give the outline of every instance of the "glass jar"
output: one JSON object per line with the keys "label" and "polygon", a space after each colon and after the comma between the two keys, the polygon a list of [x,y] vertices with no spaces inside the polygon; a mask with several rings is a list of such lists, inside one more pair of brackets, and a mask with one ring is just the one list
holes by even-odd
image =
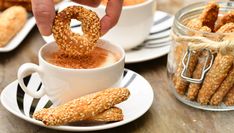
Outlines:
{"label": "glass jar", "polygon": [[[207,21],[205,20],[201,20],[202,17],[200,17],[204,9],[207,5],[207,3],[203,2],[201,3],[196,3],[188,6],[182,9],[176,13],[174,23],[172,29],[172,38],[173,42],[168,58],[167,67],[169,83],[169,87],[178,100],[186,104],[196,108],[215,111],[234,110],[234,69],[233,65],[234,57],[233,50],[234,46],[233,42],[234,38],[234,26],[231,32],[227,33],[219,32],[211,32],[205,29],[208,27],[190,28],[186,25],[191,24],[197,25],[197,22],[192,20],[199,19],[199,21]],[[218,2],[219,8],[218,19],[216,22],[216,26],[217,28],[221,21],[220,21],[223,16],[233,10],[233,16],[234,14],[234,2]],[[208,13],[208,19],[213,19],[209,15]],[[227,100],[231,100],[228,104]]]}

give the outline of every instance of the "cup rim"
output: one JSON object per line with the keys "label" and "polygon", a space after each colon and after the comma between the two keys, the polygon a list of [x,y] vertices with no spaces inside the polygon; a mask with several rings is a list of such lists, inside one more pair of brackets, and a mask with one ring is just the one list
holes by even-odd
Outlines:
{"label": "cup rim", "polygon": [[58,69],[66,71],[98,71],[110,68],[117,65],[118,64],[125,60],[125,53],[124,49],[120,46],[115,44],[113,44],[108,41],[101,39],[98,40],[101,41],[102,41],[108,44],[109,45],[111,45],[118,49],[120,54],[121,54],[121,58],[117,61],[114,63],[110,65],[101,67],[93,68],[86,69],[82,68],[81,69],[79,68],[80,69],[72,68],[67,68],[59,66],[57,66],[46,61],[42,56],[42,52],[45,47],[49,45],[53,45],[51,44],[56,43],[55,41],[48,43],[44,44],[40,49],[38,55],[39,61],[41,61],[48,66],[49,66],[55,69]]}
{"label": "cup rim", "polygon": [[[124,6],[122,7],[122,11],[126,10],[130,10],[136,8],[142,7],[149,4],[153,2],[156,2],[156,0],[145,0],[144,2],[137,4],[128,6]],[[106,6],[102,4],[100,4],[100,6],[98,8],[106,9]]]}

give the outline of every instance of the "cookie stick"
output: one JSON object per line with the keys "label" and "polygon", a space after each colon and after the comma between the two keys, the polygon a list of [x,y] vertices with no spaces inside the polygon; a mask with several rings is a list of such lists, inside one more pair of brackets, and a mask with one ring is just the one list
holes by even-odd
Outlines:
{"label": "cookie stick", "polygon": [[[175,85],[175,87],[176,89],[179,94],[184,95],[185,92],[187,87],[188,87],[189,83],[185,81],[180,77],[180,73],[181,73],[183,68],[182,63],[183,62],[181,62],[178,67],[175,77],[174,76],[173,81]],[[189,67],[188,71],[187,76],[191,77],[193,74],[194,69],[197,71],[195,72],[198,73],[198,71],[202,69],[199,68],[203,66],[198,66],[198,68],[196,68],[197,63],[198,59],[198,57],[201,53],[202,52],[197,52],[197,53],[192,55],[190,59],[191,62],[189,64],[188,69]],[[206,26],[201,26],[199,30],[205,32],[211,32],[211,29],[210,28]],[[198,28],[199,25],[194,25],[195,27],[193,28]],[[195,78],[199,78],[198,76],[200,75],[196,74],[197,77],[193,77]],[[195,69],[200,69],[198,70]]]}
{"label": "cookie stick", "polygon": [[230,11],[223,16],[217,23],[218,23],[215,29],[215,31],[219,30],[219,28],[228,23],[232,23],[230,22],[234,23],[234,10]]}
{"label": "cookie stick", "polygon": [[[194,83],[190,83],[188,89],[187,98],[191,100],[194,100],[197,96],[199,90],[201,86],[201,84]],[[209,58],[207,64],[205,64],[206,62],[206,60],[204,59],[199,59],[196,67],[195,68],[194,72],[193,73],[193,78],[197,79],[201,77],[204,65],[206,65],[208,66],[210,62],[210,60]],[[205,26],[204,25],[201,29],[200,27],[200,31],[207,32],[211,32],[211,29],[209,27]],[[201,54],[202,58],[204,58],[206,54],[204,53]]]}
{"label": "cookie stick", "polygon": [[233,86],[234,82],[234,69],[232,66],[232,68],[225,80],[224,80],[220,86],[212,97],[209,103],[212,105],[219,105],[222,101],[224,97],[231,88]]}
{"label": "cookie stick", "polygon": [[35,118],[42,118],[40,119],[46,126],[64,125],[68,123],[84,120],[95,116],[119,103],[124,101],[129,97],[130,93],[127,88],[111,88],[103,91],[92,94],[78,98],[60,106],[52,108],[44,109],[41,111],[37,112],[32,116]]}
{"label": "cookie stick", "polygon": [[[202,74],[204,65],[206,65],[207,68],[210,62],[210,59],[208,59],[207,63],[205,58],[204,60],[205,56],[204,58],[203,56],[201,60],[200,58],[195,69],[193,73],[193,78],[196,79],[200,78]],[[202,83],[198,84],[199,83],[190,83],[188,88],[187,97],[190,100],[195,100],[195,98],[196,98],[199,91]]]}
{"label": "cookie stick", "polygon": [[225,97],[223,102],[224,102],[225,105],[230,106],[234,105],[234,85],[229,91]]}
{"label": "cookie stick", "polygon": [[[121,109],[116,107],[113,107],[93,117],[87,119],[85,120],[92,121],[107,122],[119,121],[123,120],[123,114]],[[47,112],[47,111],[48,110],[44,109],[40,111],[40,115],[36,115],[35,113],[34,117],[36,119],[42,121],[44,116]]]}
{"label": "cookie stick", "polygon": [[221,27],[219,29],[217,32],[222,33],[229,33],[234,32],[234,22],[229,22],[231,23],[227,23]]}
{"label": "cookie stick", "polygon": [[[185,92],[189,84],[189,83],[182,78],[180,74],[181,74],[181,73],[183,69],[182,62],[182,60],[178,66],[174,79],[174,85],[176,89],[177,93],[181,94],[179,95],[184,95]],[[187,76],[190,77],[191,77],[195,67],[197,63],[198,57],[197,59],[198,54],[197,56],[198,53],[194,53],[196,54],[191,54],[190,59],[189,66],[188,64]]]}
{"label": "cookie stick", "polygon": [[[234,71],[233,73],[231,69],[227,77],[220,86],[217,90],[217,91],[214,95],[212,94],[213,95],[210,101],[211,106],[212,105],[216,105],[220,104],[220,103],[227,92],[232,86],[234,81],[234,79],[232,79],[233,74],[234,76]],[[228,23],[224,25],[216,32],[225,33],[233,32],[231,31],[234,29],[234,25],[230,25],[230,23]],[[220,58],[217,58],[216,61],[218,62],[220,60],[224,60],[222,59],[223,57]],[[231,55],[225,55],[228,57],[233,58],[233,56]],[[233,62],[230,60],[229,61],[227,61],[231,64],[230,65],[229,67],[233,65],[233,64],[229,62]],[[213,90],[213,94],[216,90],[216,89],[215,87]],[[220,65],[222,65],[222,62],[220,62]],[[221,69],[225,69],[226,68],[219,68]],[[216,67],[217,67],[217,65],[213,66]],[[224,64],[223,64],[224,66],[226,65]],[[217,68],[216,68],[217,70],[219,69]],[[228,69],[228,68],[226,69],[227,71]]]}
{"label": "cookie stick", "polygon": [[214,62],[214,63],[211,68],[207,74],[205,78],[202,86],[198,94],[198,96],[197,101],[202,104],[207,104],[209,101],[211,97],[215,92],[221,84],[226,77],[233,63],[234,57],[231,55],[223,55],[220,53],[218,53],[218,54]]}
{"label": "cookie stick", "polygon": [[200,18],[199,18],[201,21],[202,22],[202,26],[206,26],[209,27],[213,32],[214,30],[214,28],[216,20],[218,19],[219,7],[215,2],[210,2],[205,8],[200,16]]}
{"label": "cookie stick", "polygon": [[93,117],[87,119],[87,120],[92,121],[106,122],[110,122],[119,121],[123,120],[123,116],[124,117],[121,109],[116,107],[113,107]]}
{"label": "cookie stick", "polygon": [[[219,6],[214,2],[210,2],[205,8],[203,12],[199,18],[194,19],[187,23],[187,26],[192,29],[197,30],[206,30],[210,29],[212,30],[214,29],[215,21],[217,20],[218,16]],[[184,95],[185,92],[188,86],[188,82],[187,82],[183,79],[180,76],[180,72],[181,74],[183,67],[181,62],[178,66],[175,76],[173,79],[174,85],[176,89],[176,90],[179,94]],[[190,77],[191,77],[198,60],[197,55],[198,57],[199,53],[198,51],[197,54],[192,55],[190,59],[191,62],[189,63],[187,76]]]}
{"label": "cookie stick", "polygon": [[[177,56],[176,62],[177,60],[177,63],[179,59],[179,62],[177,68],[177,69],[173,78],[174,85],[176,90],[178,94],[183,95],[184,95],[187,88],[189,84],[190,83],[186,82],[183,78],[182,80],[181,73],[183,69],[182,58],[181,56]],[[191,54],[190,61],[188,67],[187,76],[190,77],[191,77],[198,60],[197,55],[198,54]],[[196,22],[194,26],[191,21],[195,21],[193,20],[192,20],[186,25],[189,27],[195,30],[201,28],[202,26],[199,20],[195,20],[198,21],[198,25]],[[178,52],[178,54],[181,54],[184,48],[187,48],[179,45],[178,47],[177,45],[176,52]],[[178,51],[177,49],[182,49]],[[177,58],[180,57],[180,59]]]}

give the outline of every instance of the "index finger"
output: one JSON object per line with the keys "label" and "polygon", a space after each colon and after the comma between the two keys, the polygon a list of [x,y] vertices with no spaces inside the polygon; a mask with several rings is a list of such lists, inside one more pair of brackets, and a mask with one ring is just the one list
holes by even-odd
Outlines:
{"label": "index finger", "polygon": [[37,25],[41,34],[44,35],[50,35],[51,33],[52,26],[54,17],[55,17],[55,11],[54,4],[53,0],[32,0],[32,5],[33,13],[35,17]]}
{"label": "index finger", "polygon": [[123,0],[108,0],[108,2],[106,8],[106,14],[101,20],[101,31],[102,35],[109,31],[112,27],[116,25],[118,21],[122,10]]}

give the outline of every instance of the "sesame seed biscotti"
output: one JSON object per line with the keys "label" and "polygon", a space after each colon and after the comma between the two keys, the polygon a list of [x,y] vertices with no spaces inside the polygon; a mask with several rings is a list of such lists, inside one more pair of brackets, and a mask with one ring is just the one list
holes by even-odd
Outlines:
{"label": "sesame seed biscotti", "polygon": [[41,120],[44,124],[48,126],[63,125],[73,122],[85,120],[95,116],[112,107],[115,105],[124,101],[129,97],[130,93],[128,89],[126,88],[111,88],[102,91],[84,96],[77,99],[75,99],[65,104],[52,108],[44,109],[41,111],[34,113],[33,117],[36,119],[41,118],[37,120]]}

